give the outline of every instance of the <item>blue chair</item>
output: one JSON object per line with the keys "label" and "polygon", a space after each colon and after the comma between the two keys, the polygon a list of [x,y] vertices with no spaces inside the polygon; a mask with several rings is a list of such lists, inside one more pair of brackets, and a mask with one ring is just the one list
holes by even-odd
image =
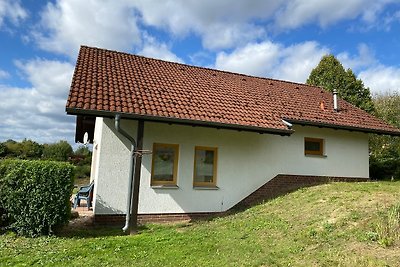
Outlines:
{"label": "blue chair", "polygon": [[80,189],[75,196],[74,201],[74,209],[78,208],[76,207],[79,206],[80,206],[80,202],[82,199],[86,201],[88,210],[90,209],[93,195],[94,182],[92,182],[88,185],[80,187]]}

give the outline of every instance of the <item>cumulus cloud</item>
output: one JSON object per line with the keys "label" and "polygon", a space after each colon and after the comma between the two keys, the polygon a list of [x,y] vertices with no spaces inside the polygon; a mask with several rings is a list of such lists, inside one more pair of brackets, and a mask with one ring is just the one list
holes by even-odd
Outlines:
{"label": "cumulus cloud", "polygon": [[326,48],[322,47],[316,42],[306,42],[286,47],[280,44],[266,41],[259,43],[252,43],[235,50],[230,54],[223,52],[218,53],[216,58],[215,67],[222,70],[226,70],[248,74],[257,76],[261,76],[274,78],[304,83],[312,69],[316,66],[323,55],[330,51]]}
{"label": "cumulus cloud", "polygon": [[17,24],[28,17],[28,13],[27,12],[21,5],[19,1],[3,0],[1,1],[0,2],[0,27],[2,27],[4,23],[5,20],[9,20],[12,24]]}
{"label": "cumulus cloud", "polygon": [[358,45],[358,54],[356,55],[351,55],[347,52],[343,52],[338,54],[337,56],[338,60],[342,63],[345,68],[350,68],[354,71],[370,66],[376,63],[377,61],[374,54],[366,44],[362,43]]}
{"label": "cumulus cloud", "polygon": [[288,1],[278,0],[272,1],[256,0],[252,1],[242,0],[235,1],[235,5],[229,0],[214,1],[216,0],[193,1],[181,0],[160,1],[138,0],[135,5],[140,12],[143,24],[166,30],[177,36],[184,36],[190,33],[194,33],[201,37],[204,48],[213,50],[231,48],[236,47],[265,38],[270,31],[278,31],[294,29],[312,23],[316,23],[323,27],[345,20],[360,19],[366,24],[374,23],[377,17],[387,5],[397,0],[296,0]]}
{"label": "cumulus cloud", "polygon": [[142,20],[144,24],[160,28],[168,31],[177,36],[184,36],[190,33],[194,33],[198,35],[202,38],[203,46],[209,49],[216,49],[233,47],[238,44],[242,44],[260,37],[265,34],[265,29],[261,26],[257,25],[252,21],[260,19],[270,18],[283,1],[265,1],[261,0],[249,1],[237,1],[233,4],[228,0],[224,0],[216,1],[212,0],[198,1],[188,1],[184,0],[172,1],[164,1],[160,2],[141,0],[137,2],[137,7],[142,16]]}
{"label": "cumulus cloud", "polygon": [[86,45],[125,51],[132,49],[132,46],[140,43],[140,34],[136,24],[136,12],[133,5],[130,0],[122,1],[116,1],[110,0],[98,1],[92,0],[88,1],[74,0],[58,0],[54,3],[48,3],[41,15],[41,21],[39,26],[33,34],[34,38],[41,49],[48,51],[66,55],[75,58],[80,45],[84,44]]}
{"label": "cumulus cloud", "polygon": [[357,73],[359,78],[364,82],[365,86],[369,87],[372,94],[382,93],[388,91],[400,91],[400,68],[395,66],[387,66],[379,62],[376,58],[374,53],[367,45],[362,43],[358,47],[358,54],[352,55],[348,52],[343,52],[338,54],[337,57],[341,62],[345,68],[350,68]]}
{"label": "cumulus cloud", "polygon": [[162,43],[158,42],[155,38],[151,36],[144,32],[143,37],[143,45],[142,49],[137,54],[153,58],[165,60],[174,62],[183,63],[183,60],[177,56],[172,52],[171,52],[170,48],[166,43]]}
{"label": "cumulus cloud", "polygon": [[65,115],[65,105],[73,69],[73,65],[67,62],[52,61],[39,59],[25,62],[17,62],[16,64],[22,73],[32,85],[32,87],[24,88],[11,87],[4,84],[0,85],[0,99],[4,100],[0,106],[0,140],[13,139],[19,140],[27,137],[40,142],[52,142],[68,138],[72,142],[74,135],[74,118]]}
{"label": "cumulus cloud", "polygon": [[371,67],[359,73],[358,77],[362,79],[365,85],[371,89],[371,93],[380,93],[388,91],[395,91],[400,92],[400,68],[391,66],[380,65],[373,67]]}
{"label": "cumulus cloud", "polygon": [[366,23],[372,23],[376,20],[376,16],[382,12],[383,8],[391,2],[395,2],[395,0],[326,0],[322,1],[316,0],[294,0],[292,1],[287,1],[286,5],[283,5],[277,13],[276,18],[276,24],[279,28],[286,29],[293,29],[309,23],[316,22],[322,27],[337,23],[342,20],[351,20],[359,17]]}

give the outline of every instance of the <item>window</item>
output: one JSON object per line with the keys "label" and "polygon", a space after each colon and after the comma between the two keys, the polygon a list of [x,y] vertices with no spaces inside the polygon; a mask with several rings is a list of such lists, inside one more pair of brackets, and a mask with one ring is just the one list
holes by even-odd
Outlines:
{"label": "window", "polygon": [[176,185],[177,177],[178,158],[179,150],[179,145],[173,144],[162,144],[154,143],[153,148],[152,164],[151,181],[151,185]]}
{"label": "window", "polygon": [[304,140],[304,147],[305,155],[318,155],[322,156],[324,151],[323,144],[324,144],[323,139],[313,138],[307,138],[307,136]]}
{"label": "window", "polygon": [[217,148],[201,147],[195,147],[194,168],[194,175],[193,186],[216,186],[217,152]]}

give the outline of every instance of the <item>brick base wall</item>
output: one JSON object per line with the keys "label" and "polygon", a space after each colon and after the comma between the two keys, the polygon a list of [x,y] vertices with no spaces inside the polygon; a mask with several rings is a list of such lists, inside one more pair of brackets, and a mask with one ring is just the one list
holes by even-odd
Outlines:
{"label": "brick base wall", "polygon": [[[141,224],[152,222],[153,223],[164,223],[182,221],[190,221],[195,220],[208,219],[214,217],[223,215],[226,212],[204,212],[200,213],[179,213],[157,214],[138,214],[138,223]],[[107,225],[124,226],[125,222],[125,214],[117,214],[113,215],[94,215],[94,224],[99,225]]]}
{"label": "brick base wall", "polygon": [[[288,175],[280,174],[275,177],[263,185],[251,194],[242,200],[230,210],[225,212],[212,212],[190,213],[179,213],[157,214],[138,214],[138,222],[142,224],[150,222],[164,223],[166,222],[187,221],[203,219],[207,219],[213,217],[226,215],[233,210],[241,209],[249,207],[260,202],[280,196],[304,187],[308,187],[333,182],[362,182],[369,181],[369,178],[330,177],[324,176],[314,176],[292,175]],[[94,223],[97,225],[119,225],[123,226],[125,221],[125,214],[116,215],[94,215]]]}
{"label": "brick base wall", "polygon": [[287,175],[281,174],[275,177],[248,196],[237,204],[234,208],[248,207],[266,200],[271,199],[292,192],[296,190],[304,187],[308,187],[333,182],[364,182],[369,181],[369,178],[361,178],[339,177],[317,176],[291,175]]}

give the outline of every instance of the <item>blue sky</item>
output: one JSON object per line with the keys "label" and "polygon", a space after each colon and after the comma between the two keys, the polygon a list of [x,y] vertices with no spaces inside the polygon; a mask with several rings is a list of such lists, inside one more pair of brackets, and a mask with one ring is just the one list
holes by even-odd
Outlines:
{"label": "blue sky", "polygon": [[298,82],[305,82],[311,70],[316,66],[323,54],[333,53],[346,68],[352,68],[374,95],[394,91],[400,92],[400,0],[276,0],[272,1],[258,0],[177,0],[173,1],[163,0],[60,0],[48,1],[26,0],[22,1],[0,0],[0,142],[9,139],[20,140],[27,138],[42,142],[53,142],[63,139],[72,143],[74,136],[74,117],[65,115],[65,103],[79,48],[82,44],[115,50],[194,65]]}

